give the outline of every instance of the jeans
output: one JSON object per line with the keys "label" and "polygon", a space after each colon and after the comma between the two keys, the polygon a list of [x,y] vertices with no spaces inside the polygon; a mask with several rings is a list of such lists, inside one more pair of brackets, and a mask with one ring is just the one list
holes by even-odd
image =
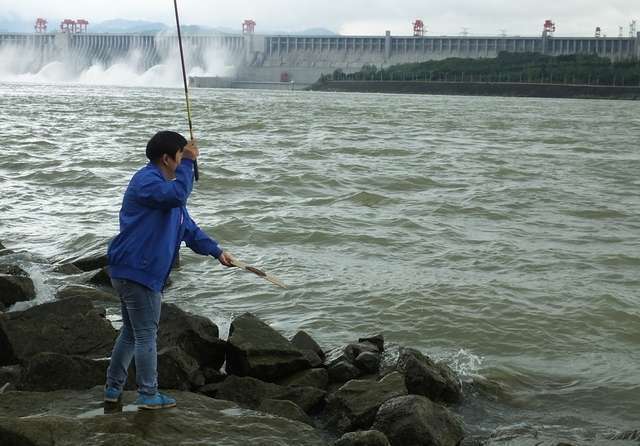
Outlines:
{"label": "jeans", "polygon": [[157,333],[159,324],[161,308],[161,294],[153,291],[137,283],[128,280],[112,279],[112,284],[120,296],[123,324],[113,350],[107,373],[107,386],[122,390],[127,380],[127,371],[133,357],[135,357],[136,375],[136,381],[139,393],[149,395],[156,395],[158,386],[157,377]]}

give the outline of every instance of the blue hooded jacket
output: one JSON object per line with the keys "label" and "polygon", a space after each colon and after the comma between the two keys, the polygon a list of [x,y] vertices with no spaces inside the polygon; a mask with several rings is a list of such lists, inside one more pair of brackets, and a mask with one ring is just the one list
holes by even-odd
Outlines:
{"label": "blue hooded jacket", "polygon": [[193,187],[193,161],[184,158],[176,170],[176,180],[166,180],[157,166],[151,162],[134,174],[125,193],[119,216],[120,232],[109,245],[108,255],[111,278],[131,280],[158,292],[162,291],[182,241],[197,254],[210,255],[218,258],[223,252],[218,243],[201,230],[190,217],[185,206]]}

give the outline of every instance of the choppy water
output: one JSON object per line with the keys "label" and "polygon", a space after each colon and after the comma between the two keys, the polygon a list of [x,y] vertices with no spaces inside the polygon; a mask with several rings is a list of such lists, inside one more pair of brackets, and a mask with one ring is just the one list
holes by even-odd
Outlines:
{"label": "choppy water", "polygon": [[[193,91],[194,124],[202,148],[201,177],[190,200],[190,212],[201,226],[236,256],[274,273],[291,287],[284,292],[242,271],[224,270],[214,261],[183,251],[183,264],[165,298],[211,318],[225,328],[233,315],[250,310],[288,334],[305,328],[326,347],[341,345],[363,334],[383,332],[388,342],[416,347],[433,356],[447,358],[462,372],[498,382],[471,393],[462,411],[476,430],[524,421],[581,437],[640,427],[640,311],[639,307],[640,227],[640,104],[627,102],[421,96],[395,96],[214,90]],[[182,91],[169,89],[0,84],[1,185],[0,237],[10,248],[32,252],[29,268],[38,281],[39,300],[49,299],[64,280],[43,263],[95,250],[116,233],[120,200],[130,176],[145,163],[144,147],[148,138],[158,129],[186,130]]]}

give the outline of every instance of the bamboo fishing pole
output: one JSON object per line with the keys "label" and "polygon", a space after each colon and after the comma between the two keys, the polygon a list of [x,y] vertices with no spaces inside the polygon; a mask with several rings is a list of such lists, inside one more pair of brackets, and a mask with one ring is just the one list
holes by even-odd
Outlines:
{"label": "bamboo fishing pole", "polygon": [[[177,0],[174,0],[174,6],[178,37],[182,71],[184,88],[186,104],[188,123],[191,141],[194,139],[193,130],[191,111],[188,89],[187,79],[185,65],[183,48],[181,36],[181,30],[178,11]],[[198,160],[194,160],[194,177],[197,182],[199,179],[199,171],[197,161]]]}

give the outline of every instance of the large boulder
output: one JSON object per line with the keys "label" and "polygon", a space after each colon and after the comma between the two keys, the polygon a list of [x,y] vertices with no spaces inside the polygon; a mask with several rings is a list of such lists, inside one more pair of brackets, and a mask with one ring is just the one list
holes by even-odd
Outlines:
{"label": "large boulder", "polygon": [[108,266],[108,259],[106,253],[97,253],[95,254],[80,258],[71,262],[72,265],[81,270],[86,272],[91,271],[97,270]]}
{"label": "large boulder", "polygon": [[375,417],[373,429],[383,432],[389,440],[392,446],[457,446],[462,440],[464,436],[464,428],[460,419],[443,406],[433,402],[427,398],[419,395],[408,395],[391,399],[384,403],[379,409]]}
{"label": "large boulder", "polygon": [[7,385],[8,390],[16,390],[21,379],[22,374],[23,370],[22,366],[18,365],[8,366],[0,367],[0,389]]}
{"label": "large boulder", "polygon": [[433,401],[453,404],[461,402],[463,398],[461,382],[449,366],[441,362],[437,363],[417,350],[409,348],[402,348],[399,355],[397,368],[405,375],[405,383],[410,394],[415,394],[425,396]]}
{"label": "large boulder", "polygon": [[80,355],[94,358],[109,356],[114,344],[117,333],[110,323],[94,307],[91,302],[81,298],[72,298],[39,305],[20,312],[5,313],[0,315],[0,366],[21,363],[38,353],[49,352],[71,355]]}
{"label": "large boulder", "polygon": [[181,309],[176,304],[163,303],[161,309],[161,316],[158,335],[158,349],[163,349],[169,347],[178,347],[196,360],[201,367],[210,367],[219,370],[225,360],[226,342],[220,339],[218,327],[208,318],[189,313]]}
{"label": "large boulder", "polygon": [[0,241],[0,257],[11,254],[14,254],[14,251],[11,251],[13,250],[6,248]]}
{"label": "large boulder", "polygon": [[291,401],[308,413],[312,412],[324,403],[325,392],[319,389],[311,387],[288,387],[266,382],[250,377],[238,377],[233,375],[228,377],[220,383],[209,384],[199,389],[199,392],[216,399],[222,399],[236,402],[242,406],[252,409],[257,409],[265,399],[269,399],[286,400]]}
{"label": "large boulder", "polygon": [[135,392],[125,392],[123,396],[124,412],[105,415],[101,406],[103,387],[97,387],[86,391],[33,392],[8,392],[0,396],[0,445],[50,446],[54,445],[131,446],[182,445],[194,444],[235,446],[258,445],[283,446],[322,446],[326,444],[319,434],[307,424],[258,412],[245,411],[232,402],[215,400],[198,394],[175,391],[170,394],[177,399],[178,404],[175,409],[156,411],[129,411],[128,406],[137,398]]}
{"label": "large boulder", "polygon": [[242,376],[250,376],[266,381],[275,381],[297,372],[312,367],[301,351],[279,333],[250,313],[245,313],[234,320],[230,326],[228,343],[229,347],[226,366],[227,373]]}
{"label": "large boulder", "polygon": [[327,390],[329,378],[327,370],[323,368],[315,368],[313,369],[305,370],[278,381],[277,383],[284,386],[305,387],[314,387],[323,390]]}
{"label": "large boulder", "polygon": [[286,400],[268,399],[264,399],[257,408],[258,411],[294,420],[313,426],[313,422],[305,412],[301,408],[291,401]]}
{"label": "large boulder", "polygon": [[404,383],[404,377],[399,373],[395,372],[386,376],[379,381],[365,380],[355,380],[349,381],[328,397],[326,409],[327,423],[340,433],[369,428],[373,423],[376,413],[382,404],[390,399],[407,394],[407,390]]}
{"label": "large boulder", "polygon": [[103,287],[110,288],[112,287],[111,279],[109,270],[109,266],[102,268],[89,277],[88,282],[91,284]]}
{"label": "large boulder", "polygon": [[362,431],[350,432],[345,434],[332,445],[334,446],[390,446],[390,443],[384,434],[375,430],[370,430],[366,431]]}
{"label": "large boulder", "polygon": [[18,386],[20,390],[37,391],[49,391],[67,389],[74,389],[79,390],[91,388],[105,383],[108,364],[107,360],[95,360],[75,355],[71,356],[46,352],[37,354],[26,361],[23,374]]}
{"label": "large boulder", "polygon": [[318,344],[309,334],[304,331],[300,330],[294,336],[291,340],[291,343],[297,348],[302,351],[309,350],[316,354],[321,360],[325,360],[325,354],[321,347]]}
{"label": "large boulder", "polygon": [[158,351],[158,386],[163,389],[170,389],[189,390],[201,387],[205,384],[205,378],[198,365],[197,361],[178,347],[168,347]]}
{"label": "large boulder", "polygon": [[19,267],[15,265],[0,265],[0,301],[6,308],[18,302],[31,300],[36,296],[34,284],[27,273]]}
{"label": "large boulder", "polygon": [[69,285],[62,288],[56,293],[55,298],[59,300],[67,299],[77,297],[83,298],[94,303],[115,305],[120,303],[120,298],[116,295],[90,286],[80,285]]}
{"label": "large boulder", "polygon": [[351,380],[358,378],[362,375],[362,371],[358,367],[347,360],[343,358],[342,360],[330,363],[327,368],[329,380],[332,383],[344,383]]}

